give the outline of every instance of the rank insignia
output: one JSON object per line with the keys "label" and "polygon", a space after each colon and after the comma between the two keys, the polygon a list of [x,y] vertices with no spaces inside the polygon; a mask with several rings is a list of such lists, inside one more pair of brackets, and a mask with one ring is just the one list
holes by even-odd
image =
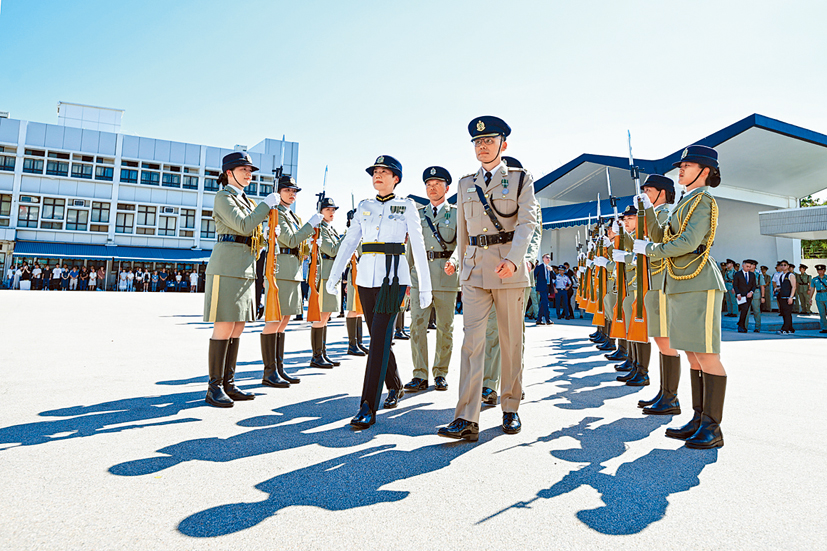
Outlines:
{"label": "rank insignia", "polygon": [[378,164],[380,164],[384,163],[384,158],[383,156],[379,156],[376,160],[377,165]]}
{"label": "rank insignia", "polygon": [[476,128],[478,132],[483,132],[485,129],[485,124],[480,120],[479,119],[476,125]]}

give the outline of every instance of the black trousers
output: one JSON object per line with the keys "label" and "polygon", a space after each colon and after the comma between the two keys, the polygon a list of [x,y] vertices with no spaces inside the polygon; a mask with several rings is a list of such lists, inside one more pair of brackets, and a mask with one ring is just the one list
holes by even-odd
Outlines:
{"label": "black trousers", "polygon": [[779,307],[780,312],[783,318],[783,323],[780,331],[788,331],[793,332],[794,330],[792,323],[792,315],[793,305],[788,303],[788,299],[786,298],[778,297],[777,300]]}
{"label": "black trousers", "polygon": [[[383,383],[390,390],[400,390],[402,386],[393,352],[391,346],[394,326],[397,314],[376,314],[374,310],[379,288],[366,288],[359,285],[358,289],[360,302],[364,313],[370,338],[370,344],[360,404],[367,401],[372,411],[376,412],[380,401],[383,388]],[[398,302],[400,306],[406,291],[404,285],[399,292]]]}
{"label": "black trousers", "polygon": [[748,316],[751,306],[752,299],[748,298],[746,302],[742,304],[738,304],[739,316],[738,327],[747,330],[746,325]]}

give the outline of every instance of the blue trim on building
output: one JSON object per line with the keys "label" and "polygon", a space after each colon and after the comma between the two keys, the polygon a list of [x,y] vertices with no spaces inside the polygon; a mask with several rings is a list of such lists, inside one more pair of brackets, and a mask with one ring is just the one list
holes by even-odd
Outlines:
{"label": "blue trim on building", "polygon": [[[542,226],[544,230],[586,225],[590,217],[592,222],[597,221],[597,201],[588,202],[542,208]],[[619,213],[623,212],[632,203],[634,196],[617,197],[617,208]],[[603,217],[613,216],[613,210],[609,199],[600,200],[600,212]]]}
{"label": "blue trim on building", "polygon": [[69,258],[132,261],[181,262],[203,263],[208,262],[211,251],[202,250],[119,246],[26,241],[16,241],[13,256],[31,256],[43,258]]}

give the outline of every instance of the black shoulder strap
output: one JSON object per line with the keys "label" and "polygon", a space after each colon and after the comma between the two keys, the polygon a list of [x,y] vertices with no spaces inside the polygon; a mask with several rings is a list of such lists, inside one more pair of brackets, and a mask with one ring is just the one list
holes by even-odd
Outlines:
{"label": "black shoulder strap", "polygon": [[427,214],[423,213],[426,221],[432,233],[444,251],[447,251],[447,246],[444,240],[438,230],[430,219]]}
{"label": "black shoulder strap", "polygon": [[492,210],[491,206],[485,197],[485,195],[481,188],[477,185],[475,185],[476,191],[486,213],[498,231],[502,233],[504,229],[499,221],[497,217]]}
{"label": "black shoulder strap", "polygon": [[[516,199],[519,200],[520,195],[523,188],[524,182],[525,171],[521,170],[520,174],[520,178],[517,191]],[[492,201],[492,207],[494,211],[500,216],[507,218],[511,218],[517,215],[519,207],[513,212],[509,214],[505,214],[496,209]]]}

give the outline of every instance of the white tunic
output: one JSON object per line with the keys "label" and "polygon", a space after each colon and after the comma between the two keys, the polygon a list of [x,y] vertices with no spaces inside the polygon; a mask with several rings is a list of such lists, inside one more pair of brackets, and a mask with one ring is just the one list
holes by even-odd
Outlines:
{"label": "white tunic", "polygon": [[[419,278],[419,291],[430,293],[432,289],[421,225],[416,203],[409,198],[397,196],[390,200],[382,202],[374,198],[363,200],[358,204],[354,218],[343,240],[330,273],[335,274],[340,278],[345,266],[360,243],[404,243],[407,235]],[[358,264],[356,285],[364,287],[381,287],[386,274],[386,255],[365,253],[361,257]],[[405,255],[400,255],[398,273],[400,285],[408,286],[411,284],[409,267]],[[392,265],[390,277],[392,282],[393,272]]]}

